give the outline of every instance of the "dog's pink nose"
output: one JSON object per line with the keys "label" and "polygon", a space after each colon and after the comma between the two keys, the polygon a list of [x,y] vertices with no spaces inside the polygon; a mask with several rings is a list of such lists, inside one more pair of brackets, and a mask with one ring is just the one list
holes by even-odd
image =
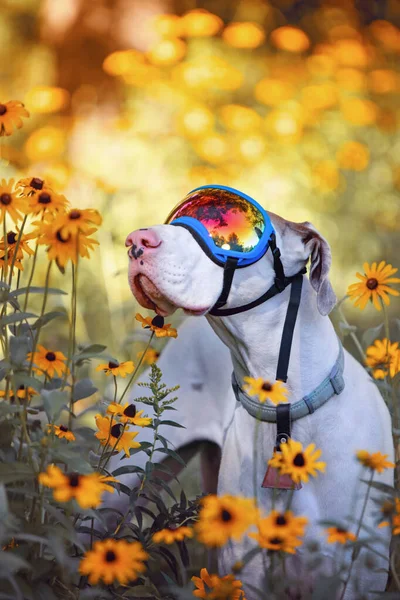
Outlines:
{"label": "dog's pink nose", "polygon": [[161,245],[162,241],[159,237],[157,233],[152,229],[141,229],[130,233],[127,237],[125,243],[126,246],[132,247],[134,251],[147,248],[157,248]]}

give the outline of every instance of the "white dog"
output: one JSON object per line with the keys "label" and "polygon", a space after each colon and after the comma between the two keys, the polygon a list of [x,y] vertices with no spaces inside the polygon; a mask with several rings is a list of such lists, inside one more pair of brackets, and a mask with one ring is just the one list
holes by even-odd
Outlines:
{"label": "white dog", "polygon": [[[305,447],[312,443],[322,450],[322,460],[326,462],[326,471],[295,492],[291,507],[295,514],[309,517],[308,539],[318,539],[321,547],[320,556],[326,557],[327,573],[334,546],[327,544],[323,527],[317,522],[327,520],[345,523],[350,515],[354,517],[353,532],[365,497],[366,485],[360,482],[361,469],[355,458],[356,450],[380,451],[393,461],[393,448],[390,417],[380,393],[364,369],[352,356],[344,352],[344,390],[330,399],[315,412],[292,422],[292,437]],[[329,375],[339,356],[339,342],[327,315],[334,306],[336,299],[328,279],[331,257],[330,246],[310,223],[295,224],[268,212],[275,232],[286,277],[298,274],[310,259],[309,281],[305,276],[291,352],[288,379],[289,401],[294,403],[314,391]],[[167,316],[180,307],[188,314],[199,315],[208,313],[220,297],[223,286],[223,269],[210,259],[189,230],[171,225],[157,225],[149,229],[132,232],[127,238],[126,245],[130,247],[129,282],[133,293],[142,306],[153,309],[161,316]],[[231,351],[236,379],[242,387],[243,377],[248,376],[274,381],[280,343],[290,292],[289,285],[283,292],[246,312],[227,317],[207,316],[211,326]],[[261,422],[258,434],[257,463],[255,465],[253,448],[257,420],[240,404],[228,431],[223,451],[218,493],[254,497],[255,490],[259,504],[266,514],[271,510],[273,491],[261,487],[268,460],[272,455],[276,437],[275,423]],[[267,252],[259,261],[236,271],[226,306],[230,308],[244,305],[261,296],[273,283],[275,275],[271,252]],[[365,565],[365,555],[363,551],[358,555],[345,596],[346,600],[358,597],[355,592],[384,591],[387,579],[390,534],[387,529],[382,532],[382,543],[374,547],[381,554],[375,556],[378,573]],[[250,541],[223,548],[220,558],[221,571],[229,572],[233,565],[251,546]],[[257,558],[250,562],[241,578],[257,587],[262,586],[263,563]],[[375,529],[375,505],[369,499],[364,518],[365,525]],[[289,491],[278,491],[276,508],[284,510]],[[389,469],[375,478],[392,486],[394,473]],[[246,593],[248,600],[258,597],[248,587]],[[256,490],[252,487],[254,470],[256,475]],[[300,560],[307,554],[304,550],[297,553]]]}

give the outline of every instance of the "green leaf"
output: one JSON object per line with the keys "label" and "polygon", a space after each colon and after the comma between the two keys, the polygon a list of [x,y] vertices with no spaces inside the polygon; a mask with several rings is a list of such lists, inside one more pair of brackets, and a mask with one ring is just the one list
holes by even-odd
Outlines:
{"label": "green leaf", "polygon": [[111,473],[115,477],[125,474],[130,473],[144,473],[144,472],[143,468],[136,466],[131,465],[129,466],[124,466],[120,467]]}
{"label": "green leaf", "polygon": [[43,582],[39,582],[37,586],[34,587],[34,596],[35,600],[57,600],[57,596],[53,593],[52,589],[47,583]]}
{"label": "green leaf", "polygon": [[157,448],[157,451],[160,452],[167,454],[176,460],[183,465],[186,466],[186,464],[185,462],[179,454],[169,448]]}
{"label": "green leaf", "polygon": [[21,569],[31,569],[30,565],[23,559],[19,555],[14,552],[10,552],[0,551],[0,571],[7,573],[14,573]]}
{"label": "green leaf", "polygon": [[48,390],[42,389],[41,394],[41,398],[43,399],[43,403],[44,409],[48,418],[51,423],[58,419],[60,415],[63,408],[68,408],[68,394],[66,391],[54,390]]}
{"label": "green leaf", "polygon": [[82,399],[86,398],[92,395],[98,391],[98,388],[96,388],[90,378],[84,378],[76,383],[73,390],[73,401],[75,402]]}
{"label": "green leaf", "polygon": [[27,354],[31,351],[32,344],[32,340],[31,336],[24,335],[20,336],[10,336],[9,343],[10,341],[10,352],[11,362],[15,365],[21,366],[25,362]]}
{"label": "green leaf", "polygon": [[186,428],[186,427],[179,424],[173,421],[169,420],[162,420],[164,421],[159,421],[158,425],[167,425],[173,427],[182,428]]}
{"label": "green leaf", "polygon": [[[47,288],[47,293],[51,295],[68,295],[68,293],[60,289],[56,288]],[[25,288],[20,288],[11,292],[9,296],[16,297],[27,293],[28,287],[23,287]],[[45,294],[46,288],[44,287],[36,287],[34,286],[29,288],[29,295],[33,293]]]}
{"label": "green leaf", "polygon": [[138,585],[134,587],[131,587],[128,591],[124,593],[124,597],[131,598],[159,598],[161,597],[159,595],[155,596],[155,591],[157,591],[153,586],[143,585]]}
{"label": "green leaf", "polygon": [[77,353],[71,358],[75,362],[81,361],[82,359],[86,359],[94,357],[98,355],[104,351],[108,347],[98,344],[93,344],[84,348]]}
{"label": "green leaf", "polygon": [[349,325],[349,324],[342,321],[338,323],[340,324],[339,325],[340,331],[342,335],[342,337],[344,337],[348,335],[357,331],[357,327],[355,326]]}
{"label": "green leaf", "polygon": [[107,592],[99,588],[86,588],[81,591],[79,595],[79,600],[107,600],[111,598],[111,595]]}
{"label": "green leaf", "polygon": [[33,479],[35,477],[35,473],[32,470],[27,464],[18,462],[14,462],[12,463],[0,463],[0,483],[4,484],[11,483],[17,481],[29,479]]}
{"label": "green leaf", "polygon": [[51,311],[38,318],[32,325],[31,328],[34,330],[42,328],[44,326],[51,321],[56,318],[68,318],[68,316],[66,312],[60,311]]}
{"label": "green leaf", "polygon": [[361,482],[365,483],[371,486],[371,488],[379,490],[379,491],[393,495],[397,492],[396,491],[394,487],[389,485],[382,482],[374,482],[376,481],[370,482],[371,481],[361,479]]}
{"label": "green leaf", "polygon": [[20,322],[26,319],[31,318],[37,317],[37,315],[33,313],[26,312],[23,312],[19,313],[14,313],[6,316],[1,319],[0,320],[0,328],[15,323]]}
{"label": "green leaf", "polygon": [[383,327],[383,322],[376,327],[370,328],[365,331],[362,336],[362,342],[364,347],[367,347],[371,345],[380,335],[380,333]]}

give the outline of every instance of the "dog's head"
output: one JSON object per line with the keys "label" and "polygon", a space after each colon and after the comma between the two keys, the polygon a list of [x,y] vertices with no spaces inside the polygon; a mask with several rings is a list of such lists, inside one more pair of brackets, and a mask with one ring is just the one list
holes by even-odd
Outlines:
{"label": "dog's head", "polygon": [[[207,313],[214,305],[220,296],[223,285],[223,268],[214,263],[205,253],[189,231],[181,227],[169,225],[158,225],[147,229],[137,230],[129,234],[125,242],[129,249],[129,283],[133,294],[143,307],[155,310],[161,317],[171,314],[178,308],[182,308],[187,314],[200,315]],[[317,304],[319,312],[323,315],[327,315],[335,305],[336,298],[328,278],[331,261],[331,251],[328,243],[309,222],[297,223],[288,221],[272,213],[268,213],[277,234],[277,244],[281,251],[281,258],[286,276],[291,276],[299,272],[310,259],[309,280],[317,295]],[[236,270],[226,307],[240,306],[257,298],[271,286],[275,277],[270,249],[259,261],[249,266]]]}

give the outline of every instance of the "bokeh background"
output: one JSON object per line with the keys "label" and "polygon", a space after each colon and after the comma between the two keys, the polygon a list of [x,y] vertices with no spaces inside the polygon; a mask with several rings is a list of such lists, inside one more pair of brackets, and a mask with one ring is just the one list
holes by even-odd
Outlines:
{"label": "bokeh background", "polygon": [[[399,0],[204,0],[0,0],[0,101],[22,100],[32,115],[12,138],[1,138],[0,177],[40,176],[52,179],[55,189],[65,194],[73,206],[98,208],[105,219],[98,236],[100,245],[91,261],[81,261],[78,339],[103,343],[121,360],[132,355],[135,306],[127,284],[125,237],[132,229],[162,222],[172,207],[192,188],[209,182],[234,186],[255,197],[265,207],[293,221],[310,220],[332,244],[334,258],[332,280],[340,298],[364,261],[385,260],[399,266],[400,166],[399,106],[400,4]],[[348,318],[364,327],[382,319],[369,308],[363,313],[355,312]]]}

